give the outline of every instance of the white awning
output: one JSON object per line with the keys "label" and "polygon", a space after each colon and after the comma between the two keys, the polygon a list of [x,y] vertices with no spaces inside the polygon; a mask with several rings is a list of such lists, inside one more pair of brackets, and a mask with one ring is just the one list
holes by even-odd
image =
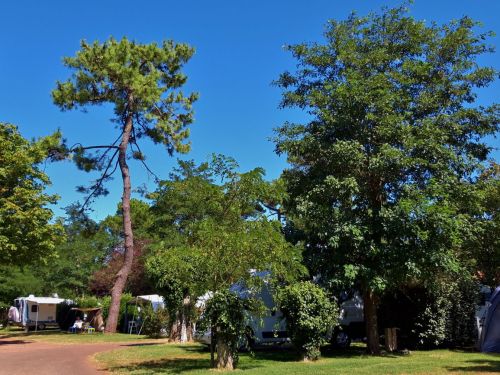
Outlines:
{"label": "white awning", "polygon": [[65,300],[61,298],[47,297],[37,297],[31,296],[26,298],[26,301],[31,302],[33,302],[39,304],[58,304],[64,302]]}
{"label": "white awning", "polygon": [[152,302],[153,303],[164,303],[163,297],[156,294],[152,295],[145,295],[137,296],[137,299],[139,299]]}

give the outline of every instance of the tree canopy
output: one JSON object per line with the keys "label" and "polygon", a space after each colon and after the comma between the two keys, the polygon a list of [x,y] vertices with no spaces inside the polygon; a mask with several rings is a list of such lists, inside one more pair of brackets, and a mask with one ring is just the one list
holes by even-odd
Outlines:
{"label": "tree canopy", "polygon": [[50,156],[50,151],[56,147],[60,141],[60,133],[56,132],[52,135],[37,140],[29,141],[22,137],[15,125],[0,122],[0,188],[0,262],[4,265],[23,265],[45,262],[49,256],[53,254],[58,239],[62,239],[63,232],[61,226],[57,223],[52,223],[53,213],[48,206],[57,202],[58,196],[46,193],[45,189],[50,184],[50,180],[44,172],[42,163]]}
{"label": "tree canopy", "polygon": [[[162,183],[160,189],[150,196],[154,199],[151,211],[155,214],[158,239],[147,262],[147,270],[160,287],[167,287],[170,292],[175,285],[181,288],[180,298],[189,297],[194,300],[207,293],[226,293],[236,282],[259,288],[265,279],[254,275],[256,271],[263,271],[275,278],[285,280],[294,276],[294,272],[300,272],[300,254],[283,238],[280,222],[267,218],[271,213],[265,210],[262,203],[266,201],[274,185],[263,179],[263,170],[259,168],[243,173],[236,172],[237,165],[234,160],[217,155],[211,162],[196,166],[192,163],[181,162],[178,175],[173,175],[171,180]],[[233,356],[234,343],[224,343],[223,339],[218,345],[218,365],[234,362],[226,356]],[[224,335],[220,326],[219,339],[230,337],[237,338],[240,334]],[[223,294],[220,301],[233,301],[233,297]],[[224,306],[211,307],[223,315]],[[230,311],[235,306],[226,306]],[[227,352],[222,349],[228,345]]]}
{"label": "tree canopy", "polygon": [[475,33],[477,23],[467,17],[440,26],[413,19],[403,6],[362,17],[352,14],[346,21],[330,21],[325,32],[325,43],[292,45],[289,49],[298,62],[297,71],[283,73],[276,83],[283,91],[282,107],[296,107],[308,112],[310,120],[304,124],[287,123],[277,130],[276,141],[277,152],[286,154],[291,165],[283,174],[290,198],[286,206],[294,226],[302,232],[306,248],[305,258],[313,273],[319,275],[326,286],[357,285],[364,293],[369,351],[376,353],[379,349],[375,314],[378,297],[385,290],[404,282],[421,282],[438,274],[463,272],[464,244],[475,233],[473,215],[458,202],[476,202],[478,197],[477,181],[490,150],[483,137],[497,133],[499,121],[499,105],[482,106],[476,105],[477,89],[486,86],[495,80],[498,74],[493,68],[480,66],[477,61],[480,55],[493,51],[485,42],[490,33]]}

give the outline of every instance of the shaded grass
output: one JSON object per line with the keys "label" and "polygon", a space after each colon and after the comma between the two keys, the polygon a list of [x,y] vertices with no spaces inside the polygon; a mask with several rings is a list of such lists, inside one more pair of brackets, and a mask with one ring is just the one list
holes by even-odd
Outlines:
{"label": "shaded grass", "polygon": [[[125,342],[148,340],[152,340],[148,337],[143,335],[132,335],[120,333],[110,334],[104,334],[100,333],[88,334],[83,333],[73,334],[56,330],[47,330],[35,332],[31,331],[27,333],[20,329],[0,330],[0,339],[5,338],[16,338],[20,339],[40,342],[63,343],[73,344],[80,343],[102,343]],[[164,340],[158,340],[158,342],[162,342]]]}
{"label": "shaded grass", "polygon": [[[253,374],[290,374],[294,375],[305,374],[323,375],[330,374],[371,374],[409,374],[496,373],[500,373],[500,356],[480,353],[445,350],[418,351],[406,356],[392,355],[374,357],[365,355],[363,348],[358,346],[346,351],[338,351],[326,350],[321,360],[313,363],[297,362],[297,355],[292,351],[258,351],[251,355],[247,353],[241,354],[238,373]],[[158,346],[128,348],[97,354],[95,357],[101,368],[116,373],[145,374],[205,374],[214,373],[209,368],[209,354],[201,345],[193,344],[180,345],[176,344],[163,344]]]}

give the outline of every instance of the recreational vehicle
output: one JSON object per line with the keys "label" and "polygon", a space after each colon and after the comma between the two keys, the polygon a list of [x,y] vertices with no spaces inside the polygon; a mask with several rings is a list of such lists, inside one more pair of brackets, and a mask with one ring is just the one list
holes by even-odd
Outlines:
{"label": "recreational vehicle", "polygon": [[47,328],[59,328],[56,315],[57,311],[57,305],[67,300],[56,297],[36,297],[33,295],[26,297],[20,297],[14,300],[14,305],[9,308],[9,324],[16,325],[24,328],[27,330],[31,329],[40,330]]}

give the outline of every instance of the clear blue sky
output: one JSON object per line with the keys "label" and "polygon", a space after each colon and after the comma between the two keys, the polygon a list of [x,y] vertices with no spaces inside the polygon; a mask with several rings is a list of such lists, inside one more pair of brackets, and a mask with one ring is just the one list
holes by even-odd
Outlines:
{"label": "clear blue sky", "polygon": [[[168,39],[192,44],[197,52],[184,70],[190,77],[185,91],[198,91],[201,96],[195,106],[196,120],[192,128],[192,152],[181,157],[204,161],[213,151],[235,157],[244,171],[260,165],[266,169],[268,178],[276,178],[286,165],[284,158],[279,158],[273,153],[274,146],[268,139],[272,134],[272,129],[287,120],[298,121],[303,116],[297,112],[277,110],[281,92],[270,84],[284,70],[294,68],[294,60],[281,48],[285,44],[320,40],[327,19],[344,19],[352,9],[363,15],[384,5],[394,6],[399,1],[271,0],[169,1],[91,0],[83,1],[1,1],[0,8],[2,23],[0,37],[0,121],[17,124],[25,137],[39,137],[60,128],[70,144],[77,142],[85,144],[102,143],[116,139],[116,130],[107,120],[113,116],[106,108],[93,108],[86,114],[79,112],[62,113],[52,104],[50,94],[56,80],[65,80],[70,74],[61,64],[61,57],[72,55],[78,50],[80,40],[104,40],[110,36],[117,38],[126,37],[143,43]],[[441,22],[467,15],[483,22],[485,29],[500,33],[500,0],[416,0],[410,11],[416,18]],[[61,216],[63,207],[81,198],[74,186],[83,184],[96,177],[77,170],[71,163],[47,164],[46,171],[52,179],[51,191],[61,195],[59,205],[53,209]],[[160,177],[166,177],[175,163],[161,147],[146,146],[145,150],[151,167]],[[111,195],[95,201],[93,217],[99,219],[114,211],[121,195],[121,186],[119,178],[110,184]],[[140,166],[133,164],[132,181],[134,188],[145,182],[151,190],[155,183]],[[500,83],[480,92],[483,105],[497,100]],[[499,53],[481,59],[482,63],[500,68]],[[498,47],[500,38],[496,37],[489,41]],[[492,146],[499,147],[499,140],[491,140]]]}

